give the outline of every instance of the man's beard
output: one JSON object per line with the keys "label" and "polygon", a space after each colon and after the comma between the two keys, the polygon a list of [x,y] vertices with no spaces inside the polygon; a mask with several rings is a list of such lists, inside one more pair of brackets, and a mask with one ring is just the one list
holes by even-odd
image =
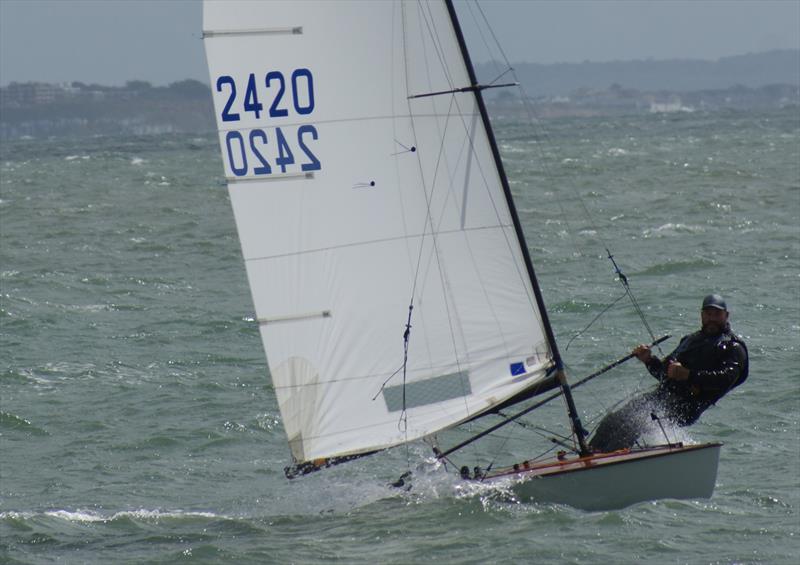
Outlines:
{"label": "man's beard", "polygon": [[702,332],[708,335],[717,335],[721,334],[724,330],[727,324],[710,321],[703,324],[702,327]]}

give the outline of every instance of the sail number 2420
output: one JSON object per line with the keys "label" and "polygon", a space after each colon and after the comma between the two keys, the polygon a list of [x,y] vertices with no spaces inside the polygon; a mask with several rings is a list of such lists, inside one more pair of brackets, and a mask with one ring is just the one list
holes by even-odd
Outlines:
{"label": "sail number 2420", "polygon": [[[230,170],[237,176],[316,171],[321,169],[321,164],[313,151],[313,146],[318,137],[317,128],[309,123],[297,126],[260,128],[228,131],[225,137],[226,151]],[[249,114],[257,120],[271,120],[288,117],[293,114],[299,116],[307,116],[313,113],[315,105],[312,72],[305,68],[297,68],[288,77],[280,71],[271,71],[262,76],[250,73],[246,85],[239,84],[229,75],[219,76],[216,82],[216,91],[226,98],[221,114],[222,124],[240,121]]]}

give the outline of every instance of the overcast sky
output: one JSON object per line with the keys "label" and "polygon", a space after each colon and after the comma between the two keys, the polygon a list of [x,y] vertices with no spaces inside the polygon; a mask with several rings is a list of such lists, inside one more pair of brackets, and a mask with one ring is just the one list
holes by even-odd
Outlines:
{"label": "overcast sky", "polygon": [[[709,59],[774,49],[800,49],[800,0],[482,0],[481,5],[511,63],[535,62],[539,63],[684,58]],[[0,84],[30,81],[54,82],[77,81],[118,86],[132,79],[146,80],[161,86],[187,77],[208,82],[201,36],[201,5],[199,0],[0,0]],[[459,12],[465,21],[470,13],[461,5]]]}

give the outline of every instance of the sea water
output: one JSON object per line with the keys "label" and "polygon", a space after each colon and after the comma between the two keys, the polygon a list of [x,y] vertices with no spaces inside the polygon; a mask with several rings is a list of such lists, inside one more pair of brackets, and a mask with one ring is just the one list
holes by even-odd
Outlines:
{"label": "sea water", "polygon": [[[557,505],[521,503],[503,489],[459,483],[452,467],[433,469],[426,444],[401,448],[289,482],[282,473],[290,459],[259,336],[222,171],[216,136],[173,135],[3,142],[0,161],[0,561],[11,563],[217,563],[513,563],[797,563],[800,529],[800,115],[796,108],[756,113],[725,112],[550,120],[532,126],[498,116],[495,128],[517,206],[558,341],[573,381],[628,353],[634,345],[668,333],[664,354],[698,326],[701,297],[717,291],[728,300],[733,328],[747,340],[751,357],[751,377],[687,430],[667,430],[674,440],[724,442],[715,494],[710,500],[645,502],[614,512],[587,512]],[[453,464],[507,464],[551,450],[550,438],[569,434],[563,404],[559,400],[453,456]],[[574,391],[576,402],[588,428],[619,401],[655,383],[634,360]],[[443,448],[498,420],[489,418],[439,438]],[[609,251],[627,278],[643,316],[638,314],[617,279]],[[387,485],[410,467],[416,470],[411,490],[395,490]]]}

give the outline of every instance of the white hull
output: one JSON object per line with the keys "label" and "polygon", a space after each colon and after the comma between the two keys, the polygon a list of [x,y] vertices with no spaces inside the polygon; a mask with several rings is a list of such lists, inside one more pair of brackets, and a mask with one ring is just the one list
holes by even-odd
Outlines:
{"label": "white hull", "polygon": [[559,503],[587,510],[611,510],[625,507],[638,502],[667,498],[678,499],[710,498],[715,485],[721,443],[710,443],[687,446],[662,446],[644,449],[624,450],[582,458],[572,458],[510,469],[497,472],[485,478],[483,482],[518,479],[511,488],[521,501]]}

